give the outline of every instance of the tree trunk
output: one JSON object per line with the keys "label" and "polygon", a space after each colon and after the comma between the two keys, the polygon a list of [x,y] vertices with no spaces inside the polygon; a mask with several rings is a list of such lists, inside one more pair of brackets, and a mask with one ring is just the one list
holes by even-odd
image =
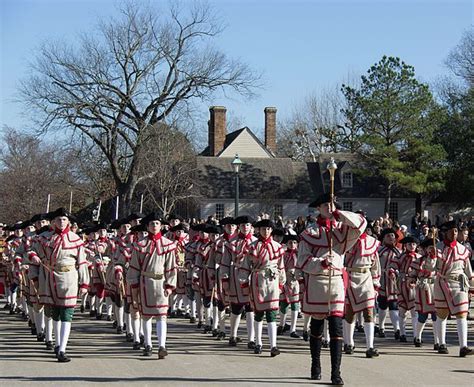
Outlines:
{"label": "tree trunk", "polygon": [[389,213],[390,205],[391,201],[392,189],[392,183],[388,183],[386,189],[385,203],[384,210],[384,216],[385,214],[385,213]]}
{"label": "tree trunk", "polygon": [[421,193],[418,193],[416,197],[415,208],[416,206],[415,213],[421,214],[421,218],[423,218],[422,206],[423,198]]}

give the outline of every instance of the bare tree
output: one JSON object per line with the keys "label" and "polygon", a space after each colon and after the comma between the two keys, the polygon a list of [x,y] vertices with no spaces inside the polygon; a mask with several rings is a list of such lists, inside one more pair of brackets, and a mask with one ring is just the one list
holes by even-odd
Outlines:
{"label": "bare tree", "polygon": [[474,85],[474,28],[471,27],[465,31],[458,45],[451,50],[445,61],[446,66],[451,70],[454,75],[463,79],[467,86],[472,88]]}
{"label": "bare tree", "polygon": [[163,123],[150,128],[150,141],[144,145],[143,151],[141,156],[143,160],[140,164],[143,169],[140,173],[142,176],[146,176],[142,183],[146,197],[146,204],[150,204],[160,210],[165,217],[171,213],[179,201],[194,197],[194,190],[193,190],[196,167],[195,157],[195,153],[189,140],[186,136],[177,129],[169,127]]}
{"label": "bare tree", "polygon": [[146,129],[159,123],[172,121],[186,112],[189,105],[193,100],[209,98],[214,92],[230,90],[251,97],[261,77],[240,61],[231,59],[211,45],[212,39],[222,31],[210,8],[202,3],[194,3],[185,10],[171,5],[168,14],[134,4],[128,4],[124,8],[119,19],[102,22],[94,33],[81,35],[79,46],[72,47],[64,43],[48,43],[43,45],[32,66],[34,75],[24,81],[20,91],[22,99],[33,114],[41,131],[69,129],[88,138],[105,156],[118,193],[124,206],[121,211],[127,212],[137,185],[145,179],[150,178],[149,174],[141,175],[140,156],[145,145],[149,140],[149,134]]}
{"label": "bare tree", "polygon": [[70,153],[62,151],[62,144],[44,144],[36,137],[22,133],[10,128],[4,128],[3,145],[0,155],[1,166],[0,175],[0,218],[4,221],[11,222],[28,219],[36,213],[46,212],[47,196],[51,193],[51,200],[50,205],[51,209],[60,206],[69,207],[70,192],[73,191],[73,211],[81,208],[85,203],[88,197],[88,186],[85,180],[79,177],[74,168],[74,164],[70,162]]}

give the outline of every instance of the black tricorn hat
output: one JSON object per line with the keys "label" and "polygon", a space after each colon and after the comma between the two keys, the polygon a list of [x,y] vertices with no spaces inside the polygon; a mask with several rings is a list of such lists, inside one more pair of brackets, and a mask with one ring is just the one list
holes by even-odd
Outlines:
{"label": "black tricorn hat", "polygon": [[220,224],[222,225],[231,224],[236,224],[236,222],[234,218],[232,217],[224,217],[224,218],[220,220]]}
{"label": "black tricorn hat", "polygon": [[444,223],[440,226],[440,230],[445,231],[447,231],[454,228],[457,228],[457,225],[455,221],[449,221]]}
{"label": "black tricorn hat", "polygon": [[127,219],[130,223],[133,220],[141,219],[145,217],[145,214],[137,212],[138,213],[133,213],[128,216]]}
{"label": "black tricorn hat", "polygon": [[287,243],[289,241],[293,241],[291,240],[298,241],[299,239],[297,235],[288,234],[290,235],[285,235],[282,241],[283,244]]}
{"label": "black tricorn hat", "polygon": [[393,233],[397,238],[397,234],[396,231],[392,228],[387,228],[383,229],[380,235],[380,239],[383,240],[384,237],[388,234]]}
{"label": "black tricorn hat", "polygon": [[135,226],[131,227],[130,231],[133,232],[142,232],[146,231],[146,224],[142,223]]}
{"label": "black tricorn hat", "polygon": [[275,224],[269,219],[263,219],[259,221],[253,224],[255,228],[264,227],[268,227],[274,229],[275,229]]}
{"label": "black tricorn hat", "polygon": [[173,232],[180,231],[186,231],[186,229],[184,225],[184,224],[181,223],[171,228],[170,229],[169,231]]}
{"label": "black tricorn hat", "polygon": [[[428,246],[433,246],[433,238],[426,238],[428,239],[424,239],[420,244],[420,247],[425,248],[430,247]],[[435,243],[437,243],[440,241],[437,239],[436,238]]]}
{"label": "black tricorn hat", "polygon": [[[325,203],[329,203],[331,200],[331,196],[329,193],[326,193],[322,194],[315,200],[308,205],[308,207],[312,208],[316,208]],[[336,209],[340,209],[342,208],[340,204],[336,202],[336,196],[334,196],[334,202]]]}
{"label": "black tricorn hat", "polygon": [[42,220],[49,220],[49,218],[48,214],[44,213],[40,213],[33,216],[30,220],[30,221],[33,225],[34,223]]}
{"label": "black tricorn hat", "polygon": [[410,243],[414,243],[419,244],[419,240],[413,236],[405,236],[400,242],[400,243],[405,244]]}
{"label": "black tricorn hat", "polygon": [[168,221],[172,221],[170,220],[176,219],[180,221],[183,221],[183,218],[180,216],[176,214],[170,214],[168,217]]}
{"label": "black tricorn hat", "polygon": [[51,220],[52,219],[59,217],[66,217],[72,222],[76,222],[77,220],[69,211],[62,207],[61,207],[50,213],[48,213],[48,218],[49,216]]}
{"label": "black tricorn hat", "polygon": [[205,224],[202,231],[209,234],[219,234],[221,233],[219,227],[215,225],[209,224]]}
{"label": "black tricorn hat", "polygon": [[247,215],[243,215],[238,217],[234,220],[237,225],[250,223],[251,224],[253,223],[253,219],[249,216]]}
{"label": "black tricorn hat", "polygon": [[152,221],[160,221],[160,223],[164,223],[163,222],[161,215],[157,212],[151,212],[141,219],[141,223],[145,224],[146,225]]}

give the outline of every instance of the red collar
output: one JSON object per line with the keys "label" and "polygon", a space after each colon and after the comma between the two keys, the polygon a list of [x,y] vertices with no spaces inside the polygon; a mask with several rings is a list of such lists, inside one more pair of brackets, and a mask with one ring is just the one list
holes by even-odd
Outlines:
{"label": "red collar", "polygon": [[270,238],[265,239],[261,236],[260,235],[259,240],[262,242],[266,245],[267,244],[271,243],[273,239],[272,240],[272,236],[268,237]]}
{"label": "red collar", "polygon": [[233,238],[236,234],[235,233],[233,234],[229,234],[225,232],[224,233],[224,238],[227,242],[228,241]]}
{"label": "red collar", "polygon": [[55,233],[62,236],[66,234],[70,231],[70,227],[69,225],[62,231],[59,229],[55,227],[54,232],[55,230]]}
{"label": "red collar", "polygon": [[152,234],[150,233],[148,234],[148,238],[153,241],[157,241],[157,240],[161,239],[162,235],[160,232],[156,234]]}
{"label": "red collar", "polygon": [[364,231],[364,233],[360,235],[359,239],[364,240],[367,238],[367,235]]}
{"label": "red collar", "polygon": [[242,233],[239,233],[239,237],[240,239],[244,239],[248,240],[252,238],[252,233],[249,233],[246,235]]}
{"label": "red collar", "polygon": [[99,237],[98,241],[99,240],[101,242],[106,242],[107,241],[107,237]]}
{"label": "red collar", "polygon": [[209,243],[210,239],[208,238],[204,239],[199,240],[204,244],[205,244]]}
{"label": "red collar", "polygon": [[319,214],[316,221],[318,225],[324,227],[328,229],[331,227],[331,223],[333,227],[334,227],[336,223],[334,220],[332,221],[328,218],[324,218],[320,215]]}
{"label": "red collar", "polygon": [[454,248],[456,246],[457,242],[456,240],[455,240],[451,242],[447,240],[445,240],[443,241],[446,247],[449,247]]}

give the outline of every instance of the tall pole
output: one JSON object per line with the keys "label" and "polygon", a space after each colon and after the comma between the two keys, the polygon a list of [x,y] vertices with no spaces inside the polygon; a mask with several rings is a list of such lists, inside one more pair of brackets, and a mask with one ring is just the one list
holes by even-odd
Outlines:
{"label": "tall pole", "polygon": [[237,217],[239,216],[239,172],[235,173],[235,205],[234,216]]}
{"label": "tall pole", "polygon": [[51,195],[49,193],[47,199],[47,204],[46,211],[48,214],[50,207],[50,199]]}
{"label": "tall pole", "polygon": [[97,214],[96,221],[99,221],[100,220],[101,206],[101,200],[99,200],[99,206],[98,204]]}
{"label": "tall pole", "polygon": [[70,196],[69,207],[69,211],[71,214],[72,210],[72,204],[73,196],[73,192],[71,189]]}
{"label": "tall pole", "polygon": [[143,211],[143,204],[144,196],[145,195],[141,194],[140,207],[139,213],[140,212],[141,214]]}
{"label": "tall pole", "polygon": [[119,195],[117,195],[116,200],[116,206],[115,219],[118,219],[119,215]]}
{"label": "tall pole", "polygon": [[[327,167],[330,175],[330,200],[331,214],[334,207],[334,177],[337,166],[333,158],[331,157],[330,161]],[[329,256],[332,260],[333,254],[333,238],[332,221],[330,218],[330,223],[328,237],[328,242]],[[332,274],[333,270],[332,265],[329,265],[328,291],[328,310],[330,315],[331,309],[331,290]]]}

